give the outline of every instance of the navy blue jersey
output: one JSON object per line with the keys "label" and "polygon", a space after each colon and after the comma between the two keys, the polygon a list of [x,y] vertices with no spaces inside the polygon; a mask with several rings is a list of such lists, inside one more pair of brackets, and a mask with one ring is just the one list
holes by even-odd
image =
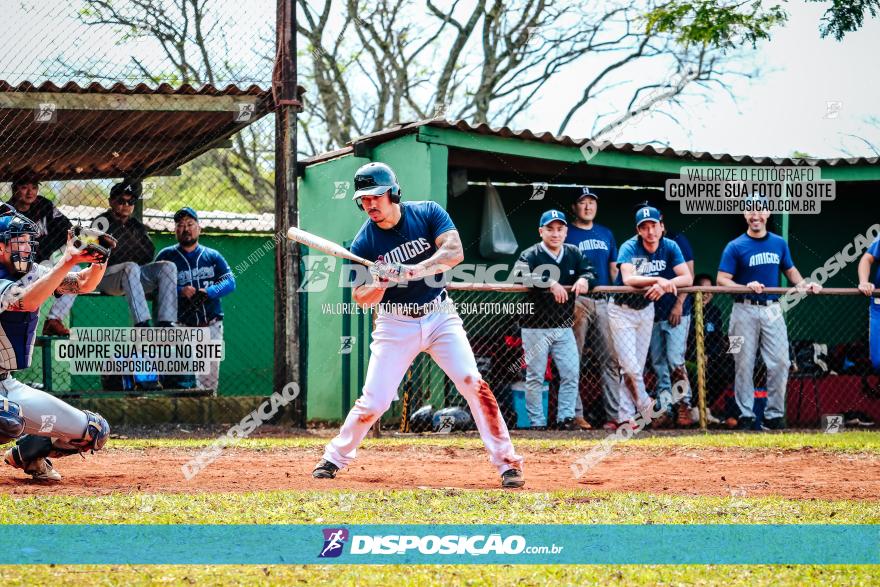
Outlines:
{"label": "navy blue jersey", "polygon": [[[669,314],[677,299],[677,295],[667,293],[655,302],[655,322],[668,320]],[[693,250],[687,238],[681,233],[671,234],[666,237],[678,244],[685,262],[689,262],[694,260]],[[691,315],[693,302],[692,296],[688,295],[683,305],[682,315],[687,316]],[[672,267],[668,267],[665,271],[661,273],[661,277],[668,279],[677,277]]]}
{"label": "navy blue jersey", "polygon": [[[734,282],[744,285],[755,280],[767,287],[778,287],[780,283],[780,271],[788,270],[794,266],[787,242],[778,235],[768,232],[763,238],[753,238],[746,233],[728,243],[723,252],[719,266],[719,271],[731,274]],[[744,297],[754,300],[777,300],[780,295],[751,293]]]}
{"label": "navy blue jersey", "polygon": [[594,223],[592,229],[583,229],[573,225],[569,225],[565,242],[576,246],[592,266],[595,274],[595,279],[590,283],[590,287],[611,285],[609,264],[616,261],[618,254],[616,239],[610,229],[604,226]]}
{"label": "navy blue jersey", "polygon": [[193,326],[207,323],[217,318],[222,318],[223,314],[220,298],[235,290],[235,280],[227,262],[217,250],[199,245],[188,253],[178,245],[163,248],[156,257],[156,261],[172,261],[177,267],[177,283],[178,293],[184,286],[193,286],[196,290],[204,289],[208,297],[206,302],[196,305],[190,304],[186,298],[180,297],[179,302],[178,321],[186,325]]}
{"label": "navy blue jersey", "polygon": [[[650,254],[644,247],[639,236],[635,236],[627,240],[621,247],[617,260],[619,265],[626,263],[634,265],[636,275],[651,277],[663,276],[664,273],[685,262],[684,258],[678,244],[666,237],[661,238],[657,250]],[[619,271],[615,284],[623,286],[622,275]]]}
{"label": "navy blue jersey", "polygon": [[29,312],[15,310],[17,298],[21,296],[22,288],[51,271],[42,265],[34,264],[28,274],[19,278],[11,273],[5,266],[0,265],[0,305],[8,309],[0,313],[0,372],[6,372],[25,369],[30,366],[39,315],[39,311]]}
{"label": "navy blue jersey", "polygon": [[[386,262],[408,264],[415,264],[431,257],[438,250],[435,241],[438,235],[456,229],[447,212],[438,204],[432,201],[400,203],[401,218],[397,225],[388,229],[379,228],[373,221],[368,219],[356,235],[350,249],[355,254],[368,260],[375,261],[381,254]],[[434,299],[442,291],[442,287],[430,287],[423,279],[393,285],[386,290],[382,302],[401,304],[424,304]],[[432,276],[432,283],[440,282],[439,276]]]}

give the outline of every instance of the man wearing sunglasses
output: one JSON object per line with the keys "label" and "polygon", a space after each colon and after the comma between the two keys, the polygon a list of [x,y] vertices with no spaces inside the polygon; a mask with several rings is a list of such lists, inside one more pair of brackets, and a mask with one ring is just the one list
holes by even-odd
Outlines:
{"label": "man wearing sunglasses", "polygon": [[126,182],[114,184],[109,193],[109,209],[92,221],[92,227],[112,235],[118,242],[103,278],[97,287],[98,291],[114,296],[124,295],[128,301],[133,323],[137,326],[151,326],[149,307],[146,300],[146,294],[156,291],[155,301],[158,306],[157,326],[172,326],[177,318],[177,273],[175,265],[169,261],[152,262],[155,248],[143,223],[133,216],[134,207],[142,192],[140,182]]}

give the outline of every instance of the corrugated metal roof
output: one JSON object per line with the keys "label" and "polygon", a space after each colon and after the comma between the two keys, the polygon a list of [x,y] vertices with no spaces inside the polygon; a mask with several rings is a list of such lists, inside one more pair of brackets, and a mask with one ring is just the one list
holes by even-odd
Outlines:
{"label": "corrugated metal roof", "polygon": [[[51,82],[11,84],[0,80],[0,181],[8,181],[20,173],[34,172],[47,180],[59,180],[136,177],[169,172],[222,143],[226,139],[274,110],[272,91],[253,85],[243,89],[233,85],[222,88],[206,85],[199,88],[187,85],[176,87],[164,83],[154,88],[142,84],[131,87],[119,83],[106,87],[94,82],[83,87],[73,82],[59,86]],[[53,105],[49,121],[39,120],[38,111],[43,111],[45,102]],[[241,117],[242,108],[251,110]]]}
{"label": "corrugated metal roof", "polygon": [[640,154],[648,156],[657,156],[686,161],[700,161],[744,165],[781,166],[816,165],[823,166],[862,165],[880,165],[880,157],[834,158],[782,158],[763,156],[718,154],[701,151],[681,150],[634,143],[610,143],[606,141],[593,141],[585,139],[575,139],[567,135],[557,136],[549,132],[536,133],[530,130],[516,130],[506,127],[494,128],[484,123],[474,125],[464,120],[455,120],[431,119],[399,124],[380,131],[368,134],[357,138],[344,148],[321,154],[303,160],[298,163],[305,166],[333,159],[354,152],[354,144],[379,144],[403,135],[414,134],[423,126],[454,129],[464,132],[574,147],[580,147],[586,144],[594,146],[603,151]]}
{"label": "corrugated metal roof", "polygon": [[267,91],[254,84],[243,89],[231,84],[221,89],[209,84],[196,88],[189,84],[184,84],[178,87],[165,83],[154,88],[142,83],[132,87],[117,82],[108,88],[97,82],[82,86],[72,81],[60,86],[50,81],[44,81],[39,86],[27,81],[14,85],[0,79],[0,92],[36,92],[59,93],[92,94],[124,94],[128,95],[143,94],[223,96],[264,95]]}

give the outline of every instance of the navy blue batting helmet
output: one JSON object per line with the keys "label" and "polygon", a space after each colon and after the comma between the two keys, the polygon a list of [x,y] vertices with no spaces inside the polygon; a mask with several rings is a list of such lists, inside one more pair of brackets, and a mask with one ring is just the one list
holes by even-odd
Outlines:
{"label": "navy blue batting helmet", "polygon": [[365,196],[373,196],[382,195],[390,190],[391,202],[398,203],[401,197],[401,191],[395,174],[391,167],[383,163],[373,162],[362,166],[356,171],[354,181],[355,192],[353,198],[359,208],[363,209],[360,199]]}

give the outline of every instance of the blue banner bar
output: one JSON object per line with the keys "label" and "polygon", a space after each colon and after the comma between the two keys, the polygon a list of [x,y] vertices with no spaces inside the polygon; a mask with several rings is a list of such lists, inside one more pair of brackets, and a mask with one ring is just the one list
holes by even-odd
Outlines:
{"label": "blue banner bar", "polygon": [[357,525],[335,526],[313,525],[0,525],[0,564],[434,564],[880,564],[880,526],[870,525]]}

